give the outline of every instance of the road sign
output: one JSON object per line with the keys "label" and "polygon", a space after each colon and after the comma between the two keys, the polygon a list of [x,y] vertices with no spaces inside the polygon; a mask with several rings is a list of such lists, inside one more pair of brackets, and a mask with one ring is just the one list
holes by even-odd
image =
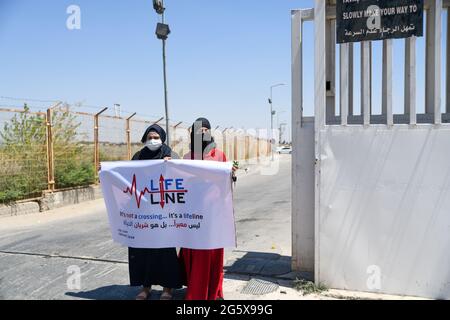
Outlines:
{"label": "road sign", "polygon": [[395,38],[405,38],[413,36],[423,36],[424,6],[424,0],[337,0],[336,15],[337,42],[340,43],[390,39]]}

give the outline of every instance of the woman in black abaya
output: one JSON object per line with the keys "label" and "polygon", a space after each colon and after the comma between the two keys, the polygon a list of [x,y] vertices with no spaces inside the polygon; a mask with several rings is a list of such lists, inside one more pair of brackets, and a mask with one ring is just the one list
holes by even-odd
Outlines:
{"label": "woman in black abaya", "polygon": [[[156,249],[147,249],[129,248],[129,270],[131,286],[142,286],[142,290],[135,299],[138,300],[146,300],[150,297],[152,286],[157,285],[164,287],[160,300],[168,300],[172,299],[172,289],[181,288],[181,282],[179,265],[177,255],[176,248]],[[166,136],[164,129],[157,125],[152,125],[146,131],[141,141],[146,145],[143,149],[135,154],[132,160],[168,160],[172,159],[172,151],[170,147],[165,144]]]}

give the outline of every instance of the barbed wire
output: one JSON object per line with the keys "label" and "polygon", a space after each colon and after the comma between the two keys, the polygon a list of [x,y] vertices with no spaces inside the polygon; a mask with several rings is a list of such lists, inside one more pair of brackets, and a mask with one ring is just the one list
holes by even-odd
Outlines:
{"label": "barbed wire", "polygon": [[29,101],[33,102],[50,103],[57,103],[61,101],[62,100],[44,100],[29,98],[22,98],[14,97],[0,96],[0,99],[8,100],[19,101]]}
{"label": "barbed wire", "polygon": [[[0,96],[0,99],[5,100],[16,101],[20,101],[24,103],[23,105],[11,104],[0,104],[0,107],[7,108],[23,108],[24,104],[32,111],[40,112],[44,112],[52,106],[47,105],[43,106],[41,105],[29,104],[29,102],[42,103],[47,103],[52,104],[61,103],[70,106],[74,110],[82,111],[85,108],[91,110],[101,111],[103,108],[108,107],[107,114],[113,112],[114,112],[114,108],[106,105],[93,105],[85,104],[84,101],[72,102],[65,101],[64,99],[44,99],[28,98],[5,96]],[[146,120],[150,121],[155,121],[161,118],[165,119],[163,115],[153,115],[137,112],[136,117]],[[181,120],[174,119],[170,119],[170,123],[173,125],[181,123],[180,125],[186,127],[190,127],[192,124],[192,122]],[[120,110],[120,115],[124,114],[129,116],[135,113],[134,112],[125,110]],[[231,125],[228,126],[220,125],[218,130],[223,130],[226,128],[231,128]],[[233,131],[240,131],[246,129],[238,129],[237,128]],[[119,118],[128,118],[122,116]]]}

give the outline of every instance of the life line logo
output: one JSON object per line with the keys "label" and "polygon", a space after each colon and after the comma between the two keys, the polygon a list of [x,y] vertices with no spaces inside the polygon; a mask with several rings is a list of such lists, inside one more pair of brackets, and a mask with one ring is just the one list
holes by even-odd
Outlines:
{"label": "life line logo", "polygon": [[160,176],[159,181],[155,182],[155,180],[150,180],[150,189],[147,187],[143,190],[139,192],[137,189],[137,178],[134,173],[131,187],[127,187],[123,192],[135,197],[136,202],[138,209],[141,207],[141,203],[142,199],[146,194],[150,194],[150,205],[160,205],[164,209],[165,205],[171,203],[175,204],[177,203],[182,204],[186,204],[185,196],[188,191],[183,185],[184,183],[184,179],[167,179],[162,175]]}

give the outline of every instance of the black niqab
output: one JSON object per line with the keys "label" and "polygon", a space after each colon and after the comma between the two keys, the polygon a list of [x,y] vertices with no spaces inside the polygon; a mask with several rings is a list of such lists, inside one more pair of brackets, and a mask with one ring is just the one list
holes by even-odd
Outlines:
{"label": "black niqab", "polygon": [[206,154],[216,147],[214,139],[212,136],[210,131],[206,134],[202,133],[197,135],[198,130],[204,127],[211,130],[211,126],[209,121],[205,118],[199,118],[193,123],[191,130],[191,144],[190,142],[191,150],[191,159],[197,158],[195,152],[196,146],[198,150],[197,144],[201,142],[202,145],[201,148],[202,151],[201,160],[205,160],[204,159],[205,152]]}

